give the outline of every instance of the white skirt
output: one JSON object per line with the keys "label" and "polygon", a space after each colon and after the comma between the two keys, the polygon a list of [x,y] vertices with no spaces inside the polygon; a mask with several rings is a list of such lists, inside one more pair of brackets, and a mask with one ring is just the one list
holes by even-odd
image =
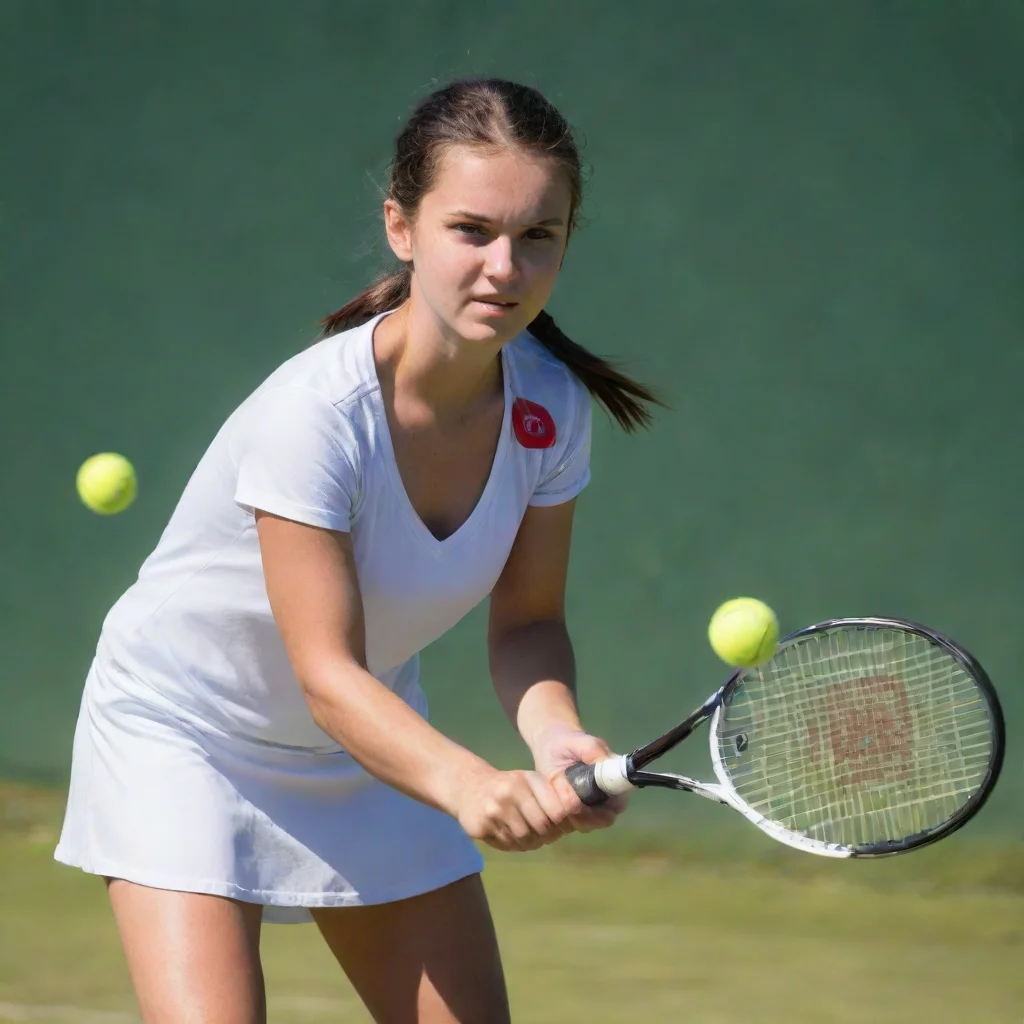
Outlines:
{"label": "white skirt", "polygon": [[130,698],[94,663],[85,688],[76,730],[69,798],[55,859],[93,874],[124,879],[151,887],[213,894],[265,905],[264,921],[292,923],[311,920],[308,908],[351,906],[391,902],[430,891],[482,870],[483,862],[477,847],[452,817],[415,801],[373,778],[345,753],[324,754],[203,733],[156,706]]}

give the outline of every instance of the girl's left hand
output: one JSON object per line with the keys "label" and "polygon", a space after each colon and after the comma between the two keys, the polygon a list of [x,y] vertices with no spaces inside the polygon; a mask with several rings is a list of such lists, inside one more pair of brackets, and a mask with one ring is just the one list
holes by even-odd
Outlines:
{"label": "girl's left hand", "polygon": [[593,763],[613,754],[607,744],[599,738],[563,725],[556,725],[547,730],[533,749],[536,770],[549,779],[569,813],[570,821],[576,831],[586,832],[609,827],[628,804],[628,795],[611,797],[601,805],[589,807],[582,803],[565,776],[565,769],[578,761]]}

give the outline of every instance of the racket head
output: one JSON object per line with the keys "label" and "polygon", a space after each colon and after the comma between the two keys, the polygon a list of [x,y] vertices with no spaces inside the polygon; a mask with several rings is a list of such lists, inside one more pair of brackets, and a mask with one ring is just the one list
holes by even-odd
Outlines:
{"label": "racket head", "polygon": [[873,617],[826,620],[784,637],[771,660],[758,668],[738,670],[727,682],[710,726],[710,749],[715,772],[730,804],[774,838],[802,850],[838,857],[874,857],[908,852],[949,836],[979,812],[998,780],[1004,757],[1005,725],[997,694],[983,668],[971,654],[943,634],[906,620]]}

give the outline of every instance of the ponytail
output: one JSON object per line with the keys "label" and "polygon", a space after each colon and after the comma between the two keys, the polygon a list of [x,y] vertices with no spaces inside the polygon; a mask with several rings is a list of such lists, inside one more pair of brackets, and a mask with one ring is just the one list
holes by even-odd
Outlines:
{"label": "ponytail", "polygon": [[652,415],[646,406],[651,404],[665,407],[665,403],[650,389],[624,374],[612,364],[592,353],[566,336],[547,312],[543,310],[528,327],[529,333],[553,355],[567,366],[605,408],[624,430],[631,433],[639,427],[649,427]]}
{"label": "ponytail", "polygon": [[396,308],[410,297],[411,270],[407,265],[397,270],[383,274],[368,288],[341,308],[320,320],[322,339],[344,330],[361,326],[375,316]]}

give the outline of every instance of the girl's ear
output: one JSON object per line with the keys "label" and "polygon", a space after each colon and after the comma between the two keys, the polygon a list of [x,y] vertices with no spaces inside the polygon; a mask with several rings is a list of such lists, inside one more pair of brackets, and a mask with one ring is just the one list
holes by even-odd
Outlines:
{"label": "girl's ear", "polygon": [[412,262],[412,224],[406,217],[396,202],[389,198],[384,204],[384,216],[385,228],[389,245],[393,253],[400,262],[408,264]]}

